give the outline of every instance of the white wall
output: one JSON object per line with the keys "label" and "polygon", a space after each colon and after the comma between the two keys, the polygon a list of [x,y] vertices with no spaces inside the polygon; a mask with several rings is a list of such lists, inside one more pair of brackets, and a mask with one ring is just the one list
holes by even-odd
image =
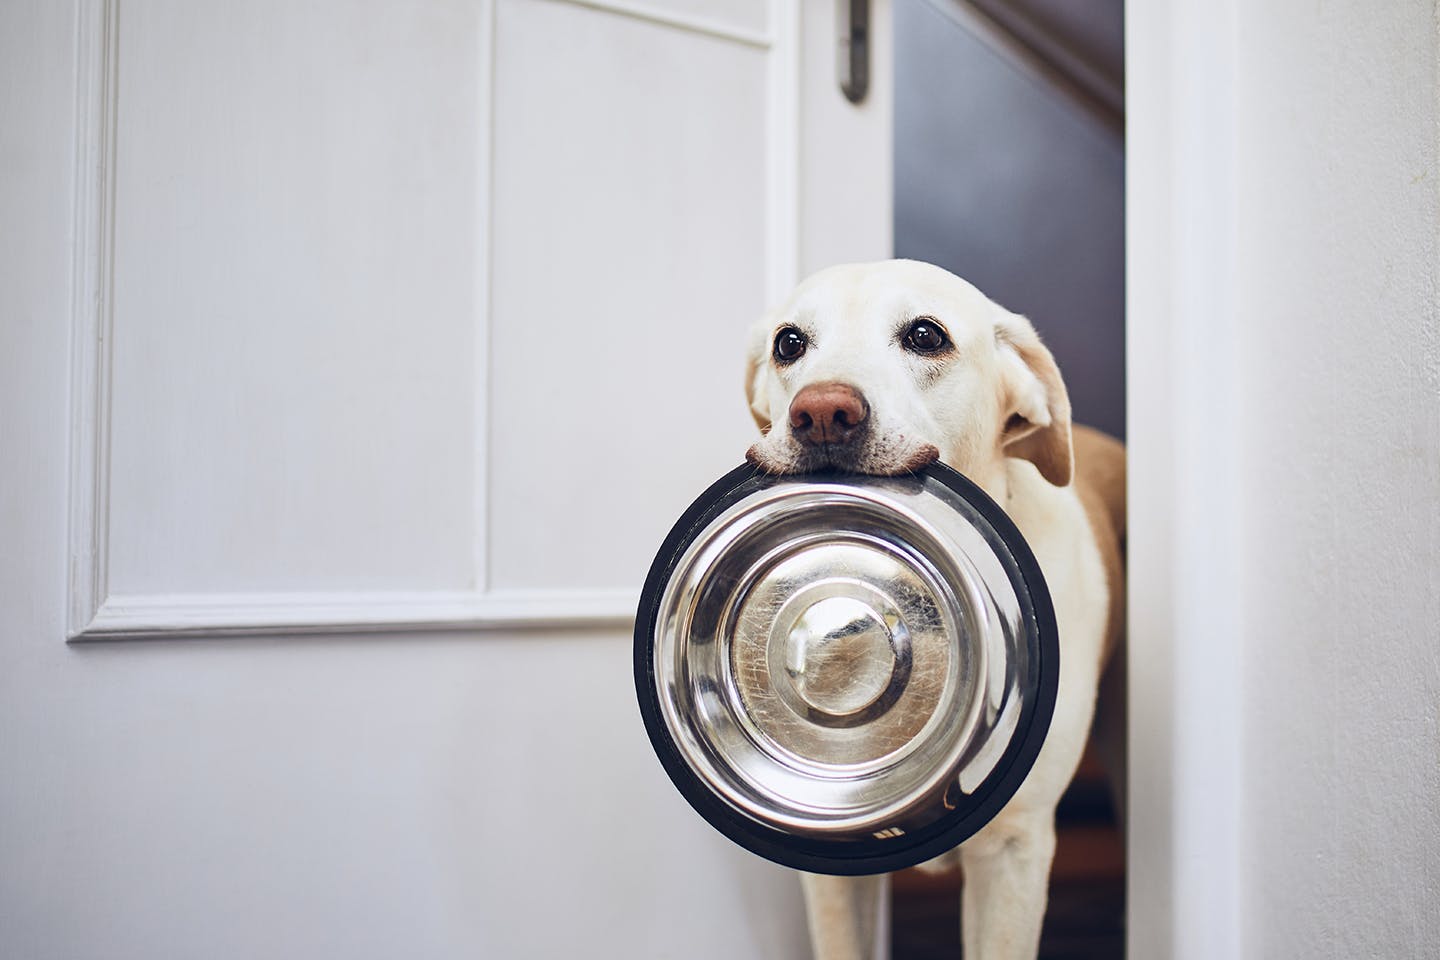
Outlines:
{"label": "white wall", "polygon": [[1130,953],[1138,957],[1431,957],[1440,943],[1440,332],[1436,286],[1440,276],[1440,45],[1434,4],[1177,3],[1129,5],[1131,653]]}
{"label": "white wall", "polygon": [[[799,894],[793,875],[734,847],[688,810],[650,753],[632,698],[628,626],[575,630],[414,632],[66,644],[68,510],[72,291],[84,246],[75,236],[76,94],[88,75],[72,4],[37,2],[0,5],[0,494],[0,955],[7,957],[799,957],[807,954]],[[828,103],[807,116],[837,136],[869,145],[847,153],[856,175],[888,198],[888,74],[881,64],[870,110],[841,112]],[[888,203],[868,201],[837,237],[805,210],[825,196],[790,192],[800,218],[794,242],[800,267],[823,255],[876,256],[889,248]],[[724,383],[721,403],[734,414],[726,436],[749,435],[739,381],[741,337],[749,315],[734,318],[734,351],[704,350],[689,359],[706,367],[685,383]],[[165,170],[133,162],[121,183],[121,225],[164,212],[124,206],[127,190],[165,191]],[[158,56],[199,58],[189,66],[209,81],[227,68],[184,44],[187,20],[176,14]],[[195,586],[159,552],[135,551],[143,589]],[[144,478],[119,462],[116,475],[135,482],[122,505],[136,542],[153,533],[143,512]],[[166,92],[144,56],[120,72],[123,133],[127,95]],[[831,75],[828,20],[805,20],[810,71]],[[115,323],[128,335],[167,318],[120,304]],[[123,443],[169,442],[156,420],[136,415]],[[227,586],[224,551],[208,557],[201,590]],[[145,288],[158,296],[200,281],[156,271]],[[192,134],[221,137],[255,119],[230,115]],[[559,16],[553,5],[506,2],[513,15]],[[133,357],[119,359],[131,391],[146,366]],[[132,26],[162,5],[122,4]],[[795,173],[802,184],[826,154],[817,148]],[[298,574],[323,579],[324,564],[308,561]],[[528,505],[501,500],[490,508],[512,514]],[[151,248],[136,243],[121,254],[137,258]],[[563,564],[540,572],[563,580]],[[173,122],[158,109],[145,122]],[[454,521],[469,537],[469,515]],[[741,452],[717,450],[727,464]]]}

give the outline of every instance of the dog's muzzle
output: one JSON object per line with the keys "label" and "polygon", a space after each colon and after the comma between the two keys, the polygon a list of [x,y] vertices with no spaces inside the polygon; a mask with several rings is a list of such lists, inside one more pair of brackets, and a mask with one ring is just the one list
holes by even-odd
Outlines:
{"label": "dog's muzzle", "polygon": [[642,714],[655,751],[677,787],[702,816],[736,842],[778,863],[812,872],[851,874],[886,872],[925,861],[955,846],[990,820],[1019,787],[1040,749],[1054,708],[1060,655],[1049,594],[1032,553],[1010,520],[979,488],[948,467],[935,463],[911,478],[828,475],[772,476],[742,466],[713,485],[684,513],[656,557],[642,594],[635,633],[635,677]]}

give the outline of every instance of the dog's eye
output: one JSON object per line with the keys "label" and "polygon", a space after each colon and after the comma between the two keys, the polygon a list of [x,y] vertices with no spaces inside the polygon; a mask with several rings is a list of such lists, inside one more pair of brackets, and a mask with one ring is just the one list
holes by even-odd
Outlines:
{"label": "dog's eye", "polygon": [[776,361],[783,364],[787,364],[799,359],[804,353],[808,345],[808,338],[800,331],[793,327],[785,327],[778,332],[774,341],[773,352]]}
{"label": "dog's eye", "polygon": [[949,339],[938,323],[934,319],[922,317],[914,321],[907,329],[902,338],[903,345],[908,349],[921,354],[936,354],[951,345]]}

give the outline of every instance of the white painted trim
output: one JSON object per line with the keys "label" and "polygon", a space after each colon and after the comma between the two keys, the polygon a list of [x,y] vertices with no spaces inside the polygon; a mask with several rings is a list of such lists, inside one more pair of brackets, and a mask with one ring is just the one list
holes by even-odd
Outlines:
{"label": "white painted trim", "polygon": [[117,98],[117,0],[80,0],[77,13],[74,217],[75,245],[72,268],[72,333],[69,490],[69,551],[67,627],[72,636],[93,619],[108,592],[107,558],[108,542],[111,352],[115,122]]}
{"label": "white painted trim", "polygon": [[[712,18],[682,13],[627,0],[559,0],[574,5],[603,11],[689,32],[763,49],[771,46],[775,39],[772,35],[734,26]],[[777,3],[783,3],[787,0],[772,0],[772,8]]]}
{"label": "white painted trim", "polygon": [[769,7],[771,32],[774,38],[767,69],[766,303],[767,308],[781,303],[799,281],[801,77],[801,25],[799,0],[771,0]]}
{"label": "white painted trim", "polygon": [[1235,260],[1237,100],[1243,78],[1238,76],[1237,0],[1178,0],[1174,3],[1127,6],[1127,347],[1129,495],[1129,795],[1127,809],[1127,955],[1190,960],[1243,956],[1241,905],[1245,880],[1240,845],[1240,794],[1244,767],[1242,650],[1245,592],[1238,561],[1245,523],[1237,482],[1237,437],[1243,436],[1238,368],[1246,354],[1245,333],[1236,322],[1238,280]]}
{"label": "white painted trim", "polygon": [[494,177],[494,136],[493,132],[497,21],[496,0],[482,0],[479,45],[483,61],[479,69],[477,100],[479,104],[477,158],[478,162],[477,221],[481,226],[478,232],[474,279],[477,314],[474,332],[473,368],[475,377],[473,403],[475,431],[472,488],[472,589],[483,592],[488,589],[493,566],[490,554],[490,451],[493,403],[491,367],[493,323]]}
{"label": "white painted trim", "polygon": [[634,622],[639,593],[622,590],[517,590],[480,593],[423,591],[416,592],[195,594],[112,596],[106,599],[92,620],[71,636],[72,640],[333,633],[529,627],[627,627]]}
{"label": "white painted trim", "polygon": [[[480,75],[479,214],[484,225],[476,256],[475,413],[479,437],[475,458],[474,590],[462,591],[109,595],[108,579],[112,299],[116,112],[118,100],[118,0],[80,0],[77,28],[77,73],[74,273],[73,277],[69,556],[67,636],[72,640],[530,627],[614,627],[632,622],[639,590],[490,590],[492,558],[488,557],[491,288],[492,271],[493,117],[495,29],[495,0],[483,0],[479,41],[485,62]],[[760,35],[628,3],[563,0],[767,49],[767,292],[774,301],[797,282],[799,232],[799,95],[800,41],[798,0],[772,0],[770,34]]]}

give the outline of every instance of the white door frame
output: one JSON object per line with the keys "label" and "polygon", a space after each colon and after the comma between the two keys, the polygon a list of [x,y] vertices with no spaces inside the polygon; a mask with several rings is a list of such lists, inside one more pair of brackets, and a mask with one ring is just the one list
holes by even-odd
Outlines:
{"label": "white door frame", "polygon": [[1129,469],[1129,794],[1127,808],[1127,954],[1139,958],[1231,958],[1241,955],[1240,879],[1241,681],[1237,652],[1242,612],[1235,551],[1241,520],[1232,472],[1238,408],[1234,380],[1241,335],[1234,318],[1234,164],[1237,37],[1234,0],[1213,3],[1127,4],[1127,386]]}

